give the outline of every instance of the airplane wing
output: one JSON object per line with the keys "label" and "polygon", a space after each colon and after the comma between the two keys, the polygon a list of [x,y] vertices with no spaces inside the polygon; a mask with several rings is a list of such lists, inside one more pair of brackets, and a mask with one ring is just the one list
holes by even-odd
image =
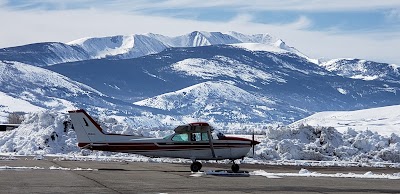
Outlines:
{"label": "airplane wing", "polygon": [[12,130],[19,127],[21,125],[19,124],[0,124],[0,131],[7,131]]}

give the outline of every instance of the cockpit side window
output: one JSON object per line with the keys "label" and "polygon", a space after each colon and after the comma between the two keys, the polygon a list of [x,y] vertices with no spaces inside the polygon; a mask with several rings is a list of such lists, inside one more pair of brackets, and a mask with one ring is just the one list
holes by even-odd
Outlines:
{"label": "cockpit side window", "polygon": [[188,138],[188,134],[184,133],[185,134],[176,134],[172,137],[172,141],[186,141],[190,140]]}
{"label": "cockpit side window", "polygon": [[201,137],[203,141],[208,141],[209,140],[208,135],[207,133],[201,133]]}
{"label": "cockpit side window", "polygon": [[208,138],[208,134],[206,133],[191,133],[191,141],[206,141],[210,140]]}

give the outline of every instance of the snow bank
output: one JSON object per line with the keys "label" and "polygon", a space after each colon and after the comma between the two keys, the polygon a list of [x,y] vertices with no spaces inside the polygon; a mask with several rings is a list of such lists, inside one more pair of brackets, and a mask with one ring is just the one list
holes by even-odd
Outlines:
{"label": "snow bank", "polygon": [[271,160],[306,160],[329,161],[341,161],[364,162],[400,162],[400,137],[394,133],[388,137],[380,135],[367,130],[365,131],[357,131],[349,129],[343,133],[338,132],[334,127],[316,127],[301,125],[297,127],[289,127],[269,128],[266,132],[266,136],[256,148],[256,158]]}
{"label": "snow bank", "polygon": [[[373,162],[389,162],[400,163],[400,137],[396,134],[386,137],[370,131],[356,131],[350,129],[342,133],[331,127],[314,127],[302,125],[296,127],[268,127],[265,132],[265,136],[258,134],[257,139],[262,142],[256,146],[256,152],[255,159],[276,161],[281,160],[304,160],[327,161],[356,162],[364,163]],[[94,153],[87,150],[80,150],[77,146],[76,134],[69,124],[69,118],[68,114],[61,113],[54,111],[44,111],[30,114],[18,129],[0,133],[0,152],[5,153],[13,153],[19,155],[41,155],[48,154],[75,155],[79,156],[86,155],[104,156],[119,155],[105,152],[98,152]],[[166,132],[162,131],[156,133],[149,132],[144,129],[132,130],[132,125],[127,123],[129,120],[110,118],[108,119],[100,119],[99,123],[106,132],[129,134],[142,134],[158,136]],[[138,157],[135,155],[130,155],[130,157]]]}
{"label": "snow bank", "polygon": [[[91,151],[81,149],[77,147],[77,143],[75,131],[71,127],[69,116],[68,114],[55,111],[42,111],[40,112],[32,113],[27,115],[25,121],[17,129],[0,133],[0,152],[12,152],[18,155],[32,155],[55,154],[63,154],[72,153],[80,155],[83,154],[91,154]],[[141,131],[133,130],[126,124],[118,122],[115,118],[109,118],[108,119],[104,119],[98,122],[106,132],[126,134],[133,134],[138,135]]]}
{"label": "snow bank", "polygon": [[0,152],[14,152],[20,155],[41,154],[58,153],[79,152],[80,150],[77,146],[76,135],[74,131],[65,123],[68,119],[66,114],[59,113],[54,111],[46,112],[40,112],[29,114],[25,120],[18,129],[1,133],[0,136]]}

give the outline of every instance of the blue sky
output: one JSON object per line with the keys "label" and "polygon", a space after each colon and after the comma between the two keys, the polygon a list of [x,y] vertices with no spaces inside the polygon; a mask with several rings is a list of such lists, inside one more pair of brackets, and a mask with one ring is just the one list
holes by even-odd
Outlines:
{"label": "blue sky", "polygon": [[287,43],[313,58],[362,58],[384,62],[400,64],[400,57],[396,56],[400,48],[400,1],[396,0],[306,0],[255,0],[251,1],[233,0],[229,1],[223,0],[202,1],[194,0],[140,0],[136,1],[124,0],[45,0],[41,1],[35,0],[0,0],[0,17],[10,19],[0,21],[2,28],[0,35],[0,47],[5,47],[44,41],[54,41],[65,42],[84,37],[122,35],[150,32],[173,36],[188,33],[195,30],[214,31],[236,31],[248,34],[269,33],[276,37],[283,39]]}

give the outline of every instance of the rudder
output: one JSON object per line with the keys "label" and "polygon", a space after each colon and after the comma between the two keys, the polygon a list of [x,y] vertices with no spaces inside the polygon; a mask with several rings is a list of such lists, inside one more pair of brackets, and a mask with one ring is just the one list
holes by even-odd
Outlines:
{"label": "rudder", "polygon": [[74,128],[77,136],[78,143],[82,144],[83,143],[101,143],[105,142],[106,138],[105,139],[106,135],[104,134],[102,129],[97,122],[94,121],[93,118],[88,115],[85,110],[81,109],[80,110],[68,111]]}

